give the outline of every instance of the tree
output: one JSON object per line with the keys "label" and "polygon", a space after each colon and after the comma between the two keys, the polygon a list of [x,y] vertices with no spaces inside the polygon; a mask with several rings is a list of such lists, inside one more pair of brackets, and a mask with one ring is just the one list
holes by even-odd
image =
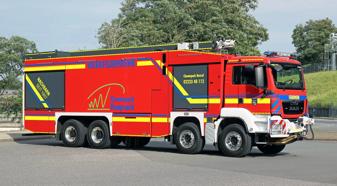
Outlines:
{"label": "tree", "polygon": [[321,62],[323,56],[324,50],[324,45],[329,42],[329,37],[331,33],[337,33],[337,28],[329,18],[325,19],[317,20],[311,20],[307,21],[304,25],[302,24],[296,25],[292,35],[293,43],[295,47],[298,54],[299,60],[305,64],[309,64]]}
{"label": "tree", "polygon": [[98,38],[99,42],[104,48],[134,46],[149,45],[153,45],[165,43],[173,43],[193,41],[211,41],[219,37],[223,37],[229,39],[235,39],[237,42],[236,52],[247,55],[259,54],[257,47],[260,43],[268,39],[268,34],[266,29],[253,17],[249,13],[250,10],[254,10],[257,5],[257,0],[125,0],[122,4],[121,12],[117,18],[108,23],[103,23],[98,32]]}
{"label": "tree", "polygon": [[1,103],[0,111],[9,114],[14,114],[20,111],[21,105],[21,99],[19,94],[17,97],[3,97],[4,91],[7,89],[21,90],[21,83],[18,76],[22,75],[23,58],[25,53],[30,52],[36,52],[36,48],[35,43],[24,38],[18,36],[14,36],[8,39],[4,37],[0,37],[0,94],[2,105]]}

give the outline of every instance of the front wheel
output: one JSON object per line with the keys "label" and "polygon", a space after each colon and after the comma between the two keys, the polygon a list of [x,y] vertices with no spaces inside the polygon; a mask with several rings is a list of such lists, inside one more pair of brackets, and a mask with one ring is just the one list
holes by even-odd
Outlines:
{"label": "front wheel", "polygon": [[276,154],[282,151],[285,147],[285,145],[257,145],[258,149],[265,154],[271,155]]}
{"label": "front wheel", "polygon": [[201,135],[199,129],[196,124],[189,122],[187,122],[178,127],[176,134],[174,136],[174,140],[177,147],[180,152],[188,154],[195,154],[201,152],[203,148],[204,144],[204,140]]}
{"label": "front wheel", "polygon": [[251,140],[251,136],[245,132],[244,128],[241,125],[237,124],[233,124],[226,126],[220,133],[218,139],[218,146],[222,153],[227,156],[238,157],[242,157],[247,155],[251,150],[252,144]]}

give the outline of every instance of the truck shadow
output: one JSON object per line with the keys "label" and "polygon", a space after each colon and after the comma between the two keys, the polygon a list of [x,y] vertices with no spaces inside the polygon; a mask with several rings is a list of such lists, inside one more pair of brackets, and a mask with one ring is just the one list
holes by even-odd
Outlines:
{"label": "truck shadow", "polygon": [[[153,152],[166,153],[179,154],[186,155],[179,152],[175,146],[167,142],[161,141],[151,141],[147,146],[140,148],[128,148],[124,145],[122,144],[118,146],[113,148],[103,149],[97,149],[98,151],[101,150],[128,150],[132,151],[133,150],[141,152]],[[43,139],[39,139],[23,140],[15,141],[16,143],[26,145],[30,145],[47,146],[65,148],[74,148],[72,147],[66,147],[62,142],[57,140],[53,138],[45,138]],[[282,152],[278,154],[274,155],[267,155],[262,153],[258,150],[254,147],[251,152],[246,156],[249,157],[255,158],[262,157],[288,156],[290,154],[286,152]],[[223,156],[217,149],[217,148],[211,145],[206,145],[204,149],[201,153],[195,155],[199,155]],[[87,145],[79,148],[84,148],[91,149]]]}

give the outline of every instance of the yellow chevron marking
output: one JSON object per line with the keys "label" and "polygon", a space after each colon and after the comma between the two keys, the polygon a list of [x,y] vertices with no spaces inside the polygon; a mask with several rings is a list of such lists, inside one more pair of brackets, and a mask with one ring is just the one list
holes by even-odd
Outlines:
{"label": "yellow chevron marking", "polygon": [[148,60],[144,61],[137,61],[137,66],[153,66],[154,65],[151,60]]}
{"label": "yellow chevron marking", "polygon": [[24,118],[25,120],[40,121],[55,121],[55,116],[25,116]]}
{"label": "yellow chevron marking", "polygon": [[[36,88],[34,84],[31,80],[29,76],[28,75],[27,73],[26,75],[26,80],[32,89],[34,93],[35,93],[38,98],[40,102],[44,102],[45,101],[39,92]],[[45,108],[49,108],[47,104],[46,103],[42,103],[43,107]]]}

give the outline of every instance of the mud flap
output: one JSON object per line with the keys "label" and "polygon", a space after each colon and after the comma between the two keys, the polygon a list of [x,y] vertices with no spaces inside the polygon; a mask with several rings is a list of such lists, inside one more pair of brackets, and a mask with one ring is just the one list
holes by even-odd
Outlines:
{"label": "mud flap", "polygon": [[205,130],[205,143],[208,144],[212,144],[212,146],[215,142],[215,131],[216,129],[215,124],[211,123],[206,123]]}

